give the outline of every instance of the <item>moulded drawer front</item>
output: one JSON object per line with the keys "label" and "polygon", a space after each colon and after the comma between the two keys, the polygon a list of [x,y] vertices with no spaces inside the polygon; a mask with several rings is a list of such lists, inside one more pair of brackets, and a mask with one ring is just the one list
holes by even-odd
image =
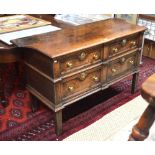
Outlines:
{"label": "moulded drawer front", "polygon": [[65,74],[75,71],[75,70],[83,68],[98,62],[101,62],[101,49],[99,48],[95,49],[89,49],[83,50],[74,54],[66,56],[65,57],[61,59],[60,64],[60,71],[62,75]]}
{"label": "moulded drawer front", "polygon": [[138,47],[138,36],[133,36],[131,37],[125,38],[118,41],[119,42],[113,43],[113,44],[109,46],[109,57],[112,57],[123,52],[134,49]]}
{"label": "moulded drawer front", "polygon": [[101,69],[103,68],[99,67],[96,69],[92,69],[85,72],[81,72],[80,74],[77,74],[73,76],[63,80],[62,85],[62,94],[64,95],[62,95],[64,99],[69,98],[67,97],[71,97],[86,91],[89,90],[90,90],[100,85],[101,85]]}
{"label": "moulded drawer front", "polygon": [[137,52],[134,52],[134,53],[124,56],[115,60],[110,62],[108,68],[108,80],[111,80],[122,75],[125,75],[125,73],[130,72],[131,72],[135,69],[137,62]]}

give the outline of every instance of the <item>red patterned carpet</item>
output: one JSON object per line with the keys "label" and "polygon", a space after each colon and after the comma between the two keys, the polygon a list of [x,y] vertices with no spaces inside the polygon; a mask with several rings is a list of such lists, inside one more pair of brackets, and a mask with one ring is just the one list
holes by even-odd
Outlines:
{"label": "red patterned carpet", "polygon": [[[7,108],[3,108],[0,104],[0,140],[24,140],[28,141],[31,140],[35,141],[48,140],[61,140],[70,135],[89,125],[99,119],[107,113],[124,104],[128,101],[132,99],[140,94],[139,89],[143,81],[150,75],[155,72],[155,60],[149,58],[143,57],[143,65],[141,65],[141,69],[138,86],[138,91],[133,95],[130,94],[131,78],[133,77],[129,77],[115,84],[111,87],[103,91],[101,91],[82,100],[77,102],[74,104],[63,110],[63,133],[61,136],[57,137],[54,131],[54,121],[53,112],[47,108],[43,104],[37,112],[33,113],[31,111],[29,104],[30,101],[28,92],[25,90],[21,90],[18,88],[19,82],[18,84],[19,79],[14,77],[16,76],[13,65],[9,65],[4,77],[6,79],[4,84],[5,86],[5,94],[9,99],[9,105]],[[14,90],[12,96],[9,95],[12,89]]]}

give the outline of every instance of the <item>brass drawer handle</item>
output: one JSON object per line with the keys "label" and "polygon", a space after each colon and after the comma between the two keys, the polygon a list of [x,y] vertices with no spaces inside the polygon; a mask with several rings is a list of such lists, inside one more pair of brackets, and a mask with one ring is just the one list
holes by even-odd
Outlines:
{"label": "brass drawer handle", "polygon": [[93,76],[93,80],[96,82],[100,81],[98,80],[100,79],[96,76]]}
{"label": "brass drawer handle", "polygon": [[86,53],[84,52],[82,52],[79,57],[79,58],[81,61],[85,59],[86,57]]}
{"label": "brass drawer handle", "polygon": [[99,59],[99,55],[98,54],[94,54],[93,57],[94,60],[98,60]]}
{"label": "brass drawer handle", "polygon": [[132,41],[130,42],[131,46],[135,46],[136,45],[136,41]]}
{"label": "brass drawer handle", "polygon": [[114,68],[113,68],[110,70],[114,73],[116,73],[117,70]]}
{"label": "brass drawer handle", "polygon": [[117,53],[118,52],[118,48],[114,48],[112,49],[113,53]]}
{"label": "brass drawer handle", "polygon": [[127,42],[126,38],[125,40],[124,38],[121,43],[122,46],[125,46]]}
{"label": "brass drawer handle", "polygon": [[67,62],[66,64],[68,68],[70,68],[74,65],[70,62]]}
{"label": "brass drawer handle", "polygon": [[87,75],[87,74],[83,72],[83,73],[80,74],[80,80],[85,80],[85,79]]}
{"label": "brass drawer handle", "polygon": [[72,92],[74,91],[74,87],[73,86],[69,86],[68,89],[71,93]]}
{"label": "brass drawer handle", "polygon": [[135,63],[133,62],[135,61],[131,60],[128,62],[133,65]]}

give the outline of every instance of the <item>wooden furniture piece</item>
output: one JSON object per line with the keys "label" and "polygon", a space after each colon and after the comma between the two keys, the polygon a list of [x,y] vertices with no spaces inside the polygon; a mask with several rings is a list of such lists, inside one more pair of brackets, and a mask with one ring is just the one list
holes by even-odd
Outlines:
{"label": "wooden furniture piece", "polygon": [[144,14],[140,14],[139,16],[138,25],[144,26],[147,27],[147,30],[145,34],[145,40],[144,44],[143,55],[151,58],[155,59],[155,15],[147,14],[148,15]]}
{"label": "wooden furniture piece", "polygon": [[142,97],[150,104],[148,106],[140,118],[137,124],[133,127],[132,132],[129,138],[129,141],[141,141],[147,138],[149,134],[149,131],[155,119],[155,74],[154,74],[148,78],[142,85],[141,92]]}
{"label": "wooden furniture piece", "polygon": [[5,68],[5,64],[9,63],[13,63],[17,62],[20,58],[20,55],[18,50],[16,49],[15,51],[15,46],[11,46],[11,47],[2,43],[0,43],[0,102],[5,108],[8,104],[8,102],[5,97],[4,92],[3,76],[3,72]]}
{"label": "wooden furniture piece", "polygon": [[45,34],[13,40],[13,44],[24,50],[24,62],[26,66],[27,86],[28,91],[55,112],[56,130],[57,135],[62,134],[62,110],[66,107],[87,96],[104,89],[124,78],[130,75],[133,75],[132,88],[132,93],[135,93],[139,70],[139,66],[143,34],[146,28],[130,24],[120,19],[108,19],[108,20],[91,23],[75,27],[70,27],[69,29],[65,29]]}
{"label": "wooden furniture piece", "polygon": [[143,47],[144,51],[143,49],[143,55],[151,58],[155,59],[155,42],[150,40],[145,39],[144,48]]}

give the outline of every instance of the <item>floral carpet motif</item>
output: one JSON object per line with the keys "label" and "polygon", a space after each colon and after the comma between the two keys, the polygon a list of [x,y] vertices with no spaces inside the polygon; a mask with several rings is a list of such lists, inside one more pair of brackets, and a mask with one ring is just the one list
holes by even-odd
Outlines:
{"label": "floral carpet motif", "polygon": [[[8,141],[13,140],[38,141],[49,140],[53,141],[58,140],[62,140],[68,136],[74,133],[96,121],[111,111],[119,107],[140,94],[140,87],[143,81],[149,76],[155,72],[155,60],[143,56],[143,63],[140,68],[140,72],[137,92],[133,95],[130,93],[131,89],[131,84],[132,76],[126,78],[115,84],[103,91],[101,91],[79,101],[74,104],[69,106],[63,110],[63,131],[62,135],[58,136],[57,137],[55,133],[54,116],[52,111],[42,104],[40,108],[37,112],[33,113],[31,112],[30,103],[29,93],[25,89],[21,89],[22,85],[24,85],[24,79],[22,83],[18,83],[22,78],[21,73],[17,78],[13,63],[8,66],[6,72],[4,75],[5,83],[4,81],[5,89],[5,94],[9,101],[9,107],[3,108],[0,104],[0,140],[4,140]],[[20,68],[22,74],[22,64]]]}

